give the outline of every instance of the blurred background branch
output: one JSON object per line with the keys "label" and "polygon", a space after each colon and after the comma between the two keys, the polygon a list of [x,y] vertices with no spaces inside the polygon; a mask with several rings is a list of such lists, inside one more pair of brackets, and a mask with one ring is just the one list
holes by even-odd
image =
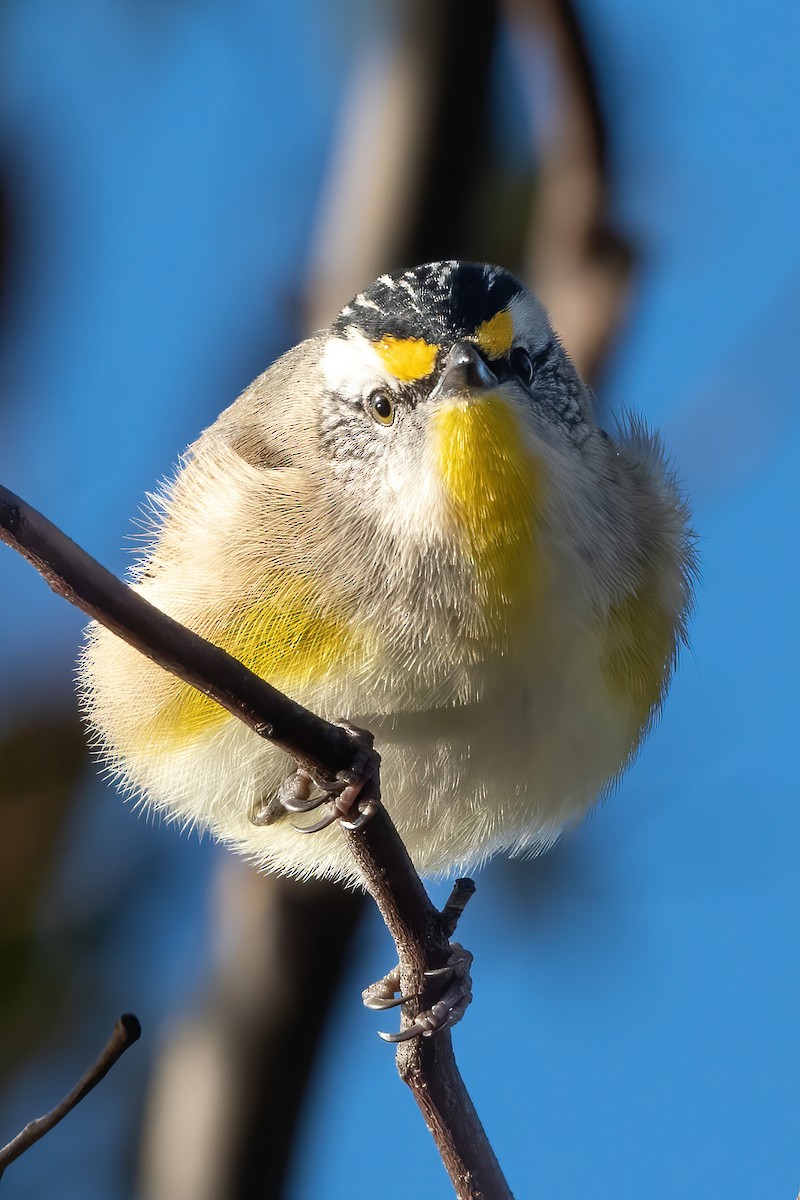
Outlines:
{"label": "blurred background branch", "polygon": [[553,323],[584,379],[595,385],[619,335],[628,302],[635,258],[632,242],[613,217],[610,132],[602,103],[602,92],[578,10],[572,0],[505,0],[504,7],[512,39],[517,46],[532,45],[532,57],[551,56],[554,99],[549,127],[542,129],[540,144],[535,149],[538,168],[534,202],[524,250],[524,274],[549,311]]}

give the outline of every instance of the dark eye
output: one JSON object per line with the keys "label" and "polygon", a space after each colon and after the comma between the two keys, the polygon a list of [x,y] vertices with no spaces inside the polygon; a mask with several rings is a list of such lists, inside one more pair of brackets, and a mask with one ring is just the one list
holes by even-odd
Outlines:
{"label": "dark eye", "polygon": [[522,384],[527,387],[531,385],[534,379],[535,371],[533,360],[527,350],[521,347],[517,347],[512,349],[509,355],[509,363],[512,370],[516,375]]}
{"label": "dark eye", "polygon": [[372,393],[368,398],[366,406],[371,417],[380,425],[389,426],[393,423],[395,414],[395,406],[393,398],[385,391],[379,390]]}

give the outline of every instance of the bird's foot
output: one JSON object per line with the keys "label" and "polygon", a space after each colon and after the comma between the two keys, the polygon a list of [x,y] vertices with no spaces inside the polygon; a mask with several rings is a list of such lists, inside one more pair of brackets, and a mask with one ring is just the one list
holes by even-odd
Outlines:
{"label": "bird's foot", "polygon": [[335,780],[321,780],[313,776],[306,768],[298,766],[281,784],[276,794],[268,802],[260,804],[250,818],[255,825],[270,825],[287,813],[296,814],[313,811],[327,802],[331,809],[322,820],[308,827],[294,826],[299,832],[311,834],[324,829],[338,820],[348,829],[355,830],[362,828],[377,810],[378,800],[372,793],[379,759],[373,748],[373,735],[344,721],[334,722],[352,735],[355,753],[350,767],[340,772]]}
{"label": "bird's foot", "polygon": [[[418,1014],[411,1025],[394,1034],[380,1032],[379,1036],[389,1043],[400,1043],[420,1036],[429,1037],[438,1032],[451,1028],[463,1017],[472,998],[471,972],[472,954],[457,943],[451,943],[448,963],[443,967],[424,972],[425,980],[442,979],[445,988],[430,1008]],[[395,1007],[413,999],[414,995],[398,995],[400,988],[400,969],[399,964],[385,976],[364,990],[362,997],[365,1006],[376,1011],[383,1011]]]}

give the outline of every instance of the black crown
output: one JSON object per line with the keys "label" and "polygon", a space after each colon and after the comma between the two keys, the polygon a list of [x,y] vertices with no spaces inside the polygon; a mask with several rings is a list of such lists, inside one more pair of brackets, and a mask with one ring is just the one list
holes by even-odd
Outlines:
{"label": "black crown", "polygon": [[525,288],[521,282],[502,268],[490,265],[453,260],[425,264],[408,270],[382,276],[343,308],[333,324],[333,331],[342,334],[354,326],[373,342],[388,336],[400,338],[421,338],[432,344],[443,345],[470,335],[483,323],[507,307],[511,300]]}

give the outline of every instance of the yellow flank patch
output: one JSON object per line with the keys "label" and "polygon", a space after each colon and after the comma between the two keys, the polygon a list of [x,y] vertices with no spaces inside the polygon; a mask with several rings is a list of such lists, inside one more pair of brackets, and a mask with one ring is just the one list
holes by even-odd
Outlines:
{"label": "yellow flank patch", "polygon": [[540,501],[543,481],[540,466],[527,448],[517,417],[512,409],[499,395],[491,395],[476,403],[458,402],[439,409],[434,416],[438,468],[453,509],[454,516],[476,568],[478,587],[489,629],[502,648],[506,645],[510,626],[517,618],[530,623],[536,587],[541,583],[541,565],[536,558],[534,519]]}
{"label": "yellow flank patch", "polygon": [[628,701],[638,724],[644,726],[653,710],[661,701],[671,669],[676,647],[675,624],[658,599],[655,579],[644,580],[635,593],[630,594],[610,609],[606,630],[608,642],[604,665],[606,678],[610,687]]}
{"label": "yellow flank patch", "polygon": [[382,340],[372,343],[373,348],[379,356],[387,370],[400,382],[412,382],[426,377],[432,373],[436,362],[439,346],[418,338],[403,339],[386,336]]}
{"label": "yellow flank patch", "polygon": [[[360,643],[342,618],[314,603],[311,587],[299,579],[275,579],[275,591],[269,598],[238,614],[223,628],[204,628],[199,631],[241,661],[252,671],[280,689],[286,691],[352,670],[359,657]],[[168,744],[184,744],[222,724],[229,716],[228,712],[196,689],[179,683],[170,700],[160,710],[149,733],[156,752]]]}
{"label": "yellow flank patch", "polygon": [[504,309],[478,327],[474,335],[480,349],[491,359],[496,359],[507,353],[513,343],[514,329],[512,316],[508,310]]}

